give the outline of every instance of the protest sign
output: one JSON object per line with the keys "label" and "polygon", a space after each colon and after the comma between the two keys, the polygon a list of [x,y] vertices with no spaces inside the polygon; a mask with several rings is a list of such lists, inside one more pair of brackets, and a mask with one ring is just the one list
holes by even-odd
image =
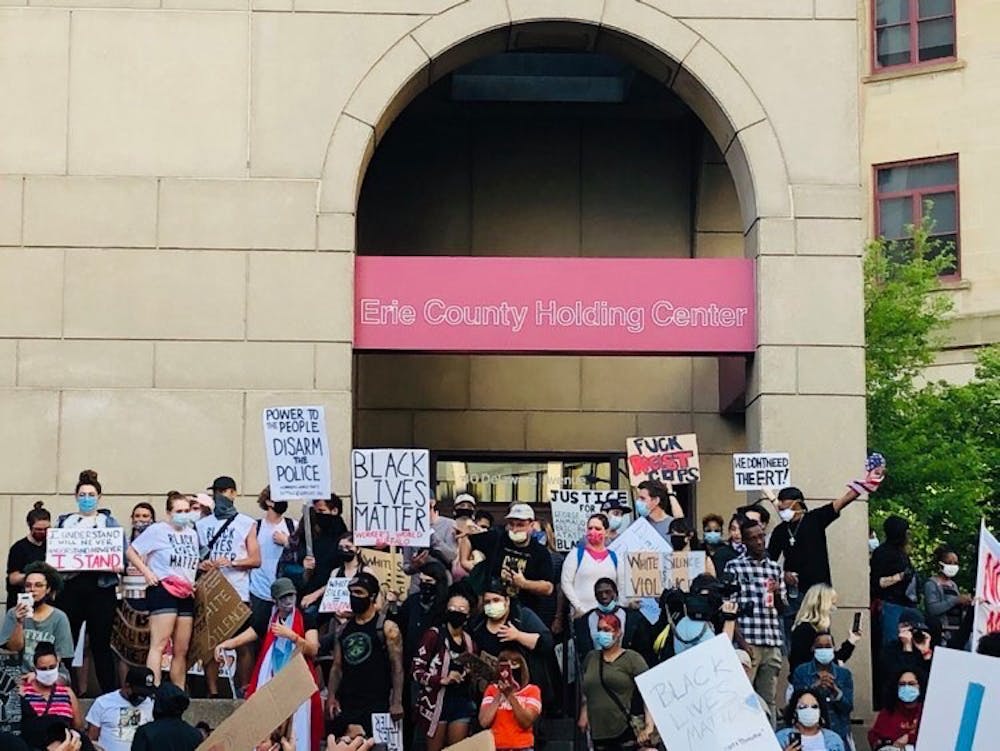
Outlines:
{"label": "protest sign", "polygon": [[354,522],[354,543],[360,546],[396,545],[402,546],[429,547],[431,533],[430,520],[429,451],[421,449],[354,449],[352,453],[352,499]]}
{"label": "protest sign", "polygon": [[791,484],[790,469],[790,458],[788,453],[738,453],[733,455],[734,490],[739,491],[751,491],[766,488],[772,489],[785,487]]}
{"label": "protest sign", "polygon": [[384,551],[372,550],[365,550],[360,553],[363,559],[366,569],[379,580],[383,596],[387,593],[392,593],[400,600],[405,599],[410,585],[410,577],[403,572],[403,566],[402,557],[397,550]]}
{"label": "protest sign", "polygon": [[687,484],[697,482],[700,478],[700,464],[696,434],[684,434],[669,436],[633,437],[626,439],[627,457],[631,486],[638,486],[641,481],[653,480],[671,484]]}
{"label": "protest sign", "polygon": [[377,744],[385,744],[386,751],[403,751],[402,732],[402,721],[394,721],[389,713],[372,713],[371,717],[372,729],[372,736]]}
{"label": "protest sign", "polygon": [[2,653],[0,657],[0,732],[12,733],[16,735],[20,734],[21,712],[21,697],[19,691],[22,678],[22,661],[19,653]]}
{"label": "protest sign", "polygon": [[979,638],[984,634],[1000,630],[1000,542],[985,528],[985,522],[981,522],[976,588],[977,603],[975,607],[973,633],[973,651],[977,646]]}
{"label": "protest sign", "polygon": [[690,590],[690,583],[696,577],[705,573],[706,563],[706,553],[702,551],[674,551],[671,555],[664,555],[664,569],[662,587],[667,588],[677,588],[686,592]]}
{"label": "protest sign", "polygon": [[350,596],[348,586],[351,578],[345,577],[330,577],[323,595],[319,609],[320,613],[329,613],[350,607]]}
{"label": "protest sign", "polygon": [[726,635],[720,635],[683,652],[636,677],[635,681],[666,747],[674,751],[781,751],[774,732],[757,696],[736,656],[732,643]]}
{"label": "protest sign", "polygon": [[488,730],[484,730],[457,743],[446,747],[443,751],[495,751],[495,741],[492,731]]}
{"label": "protest sign", "polygon": [[628,490],[599,491],[595,490],[552,490],[550,494],[550,503],[557,551],[568,552],[578,543],[585,534],[587,519],[593,514],[599,512],[603,503],[607,501],[616,500],[622,505],[629,505]]}
{"label": "protest sign", "polygon": [[148,614],[132,608],[126,601],[122,601],[116,610],[112,626],[111,648],[120,659],[131,666],[145,666],[150,638],[150,631]]}
{"label": "protest sign", "polygon": [[991,751],[997,748],[997,740],[1000,736],[1000,714],[996,711],[1000,704],[1000,671],[997,658],[936,646],[929,680],[924,699],[917,751]]}
{"label": "protest sign", "polygon": [[663,571],[661,567],[664,555],[657,552],[640,551],[626,553],[626,563],[628,572],[626,597],[639,597],[658,598],[662,590]]}
{"label": "protest sign", "polygon": [[270,733],[295,713],[297,709],[317,691],[316,683],[302,654],[298,650],[284,667],[231,714],[222,721],[214,732],[197,747],[196,751],[246,751],[253,748],[261,741],[269,737]]}
{"label": "protest sign", "polygon": [[608,545],[608,549],[613,550],[619,555],[629,551],[656,551],[664,553],[672,553],[672,546],[656,530],[646,519],[638,519]]}
{"label": "protest sign", "polygon": [[124,530],[119,527],[89,527],[87,528],[53,528],[48,531],[46,541],[46,562],[57,570],[63,572],[98,571],[117,572],[123,570],[124,558]]}
{"label": "protest sign", "polygon": [[188,657],[189,663],[214,659],[214,649],[220,642],[232,637],[246,622],[250,615],[250,609],[241,601],[237,592],[218,569],[210,569],[198,579],[195,591],[195,615]]}
{"label": "protest sign", "polygon": [[273,500],[288,500],[329,498],[331,493],[331,477],[329,447],[323,406],[267,407],[263,413],[264,442],[269,474],[270,494]]}

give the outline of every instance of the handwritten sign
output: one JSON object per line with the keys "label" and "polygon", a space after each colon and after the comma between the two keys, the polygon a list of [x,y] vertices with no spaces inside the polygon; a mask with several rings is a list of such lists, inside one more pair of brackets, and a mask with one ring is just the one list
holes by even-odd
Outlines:
{"label": "handwritten sign", "polygon": [[457,743],[446,747],[443,751],[495,751],[495,740],[492,731],[488,730],[484,730]]}
{"label": "handwritten sign", "polygon": [[395,550],[388,551],[366,550],[361,553],[367,570],[379,580],[383,596],[387,593],[392,593],[400,600],[405,599],[410,585],[410,577],[403,572],[402,556]]}
{"label": "handwritten sign", "polygon": [[[624,592],[630,586],[627,555],[645,552],[657,553],[661,555],[673,553],[670,545],[646,519],[640,519],[631,525],[608,546],[619,556],[619,560],[625,562],[625,566],[620,568],[619,577],[619,585]],[[661,614],[657,596],[639,598],[639,608],[649,622],[655,624]]]}
{"label": "handwritten sign", "polygon": [[330,577],[323,595],[319,609],[320,613],[328,613],[333,612],[350,607],[350,596],[348,586],[351,578],[345,577]]}
{"label": "handwritten sign", "polygon": [[230,638],[245,624],[250,615],[250,609],[241,601],[237,592],[218,569],[211,569],[199,578],[195,591],[195,617],[192,629],[192,637],[188,657],[189,663],[214,659],[214,649],[220,642]]}
{"label": "handwritten sign", "polygon": [[666,747],[674,751],[781,751],[774,732],[756,694],[737,658],[730,639],[724,635],[719,635],[664,662],[636,677],[635,681]]}
{"label": "handwritten sign", "polygon": [[91,528],[68,528],[50,529],[47,538],[46,563],[63,572],[96,571],[107,571],[116,572],[122,570],[124,559],[124,531],[121,527]]}
{"label": "handwritten sign", "polygon": [[354,542],[361,546],[391,545],[425,547],[430,545],[430,512],[429,451],[421,449],[357,449],[352,451],[352,495],[354,518]]}
{"label": "handwritten sign", "polygon": [[696,577],[705,573],[706,563],[706,553],[702,551],[676,551],[664,557],[663,587],[680,589],[686,592],[690,590],[691,581]]}
{"label": "handwritten sign", "polygon": [[733,455],[734,487],[736,491],[751,491],[766,488],[771,489],[785,487],[791,484],[790,469],[790,458],[788,453],[738,453]]}
{"label": "handwritten sign", "polygon": [[987,633],[1000,630],[1000,543],[986,528],[982,522],[980,538],[976,587],[977,603],[975,607],[973,633],[973,651],[977,647],[979,638]]}
{"label": "handwritten sign", "polygon": [[663,572],[661,566],[665,555],[655,552],[645,552],[641,551],[626,553],[626,560],[628,569],[627,590],[625,594],[629,597],[658,598],[662,591]]}
{"label": "handwritten sign", "polygon": [[1000,706],[1000,672],[997,658],[936,646],[924,703],[924,712],[921,720],[917,751],[994,751],[1000,736],[1000,714],[995,709]]}
{"label": "handwritten sign", "polygon": [[376,743],[382,743],[386,744],[386,751],[403,751],[402,732],[402,726],[401,721],[394,721],[389,713],[374,713],[371,715],[372,729],[372,736]]}
{"label": "handwritten sign", "polygon": [[601,491],[593,490],[551,490],[550,503],[557,550],[564,552],[570,551],[584,535],[588,518],[593,514],[599,512],[603,503],[616,499],[621,505],[628,505],[628,492],[624,490]]}
{"label": "handwritten sign", "polygon": [[120,659],[132,666],[145,666],[150,638],[150,630],[148,613],[144,613],[133,608],[126,602],[122,601],[116,610],[112,625],[111,648]]}
{"label": "handwritten sign", "polygon": [[331,475],[329,449],[325,418],[325,408],[321,406],[268,407],[263,413],[264,440],[268,467],[271,498],[275,500],[287,500],[329,498],[331,491]]}
{"label": "handwritten sign", "polygon": [[0,731],[19,735],[21,720],[21,697],[19,691],[22,678],[22,663],[20,655],[16,653],[0,654]]}
{"label": "handwritten sign", "polygon": [[627,457],[630,481],[633,486],[638,486],[641,481],[652,480],[673,484],[688,484],[698,482],[700,478],[700,464],[696,434],[683,434],[668,436],[634,437],[626,439]]}

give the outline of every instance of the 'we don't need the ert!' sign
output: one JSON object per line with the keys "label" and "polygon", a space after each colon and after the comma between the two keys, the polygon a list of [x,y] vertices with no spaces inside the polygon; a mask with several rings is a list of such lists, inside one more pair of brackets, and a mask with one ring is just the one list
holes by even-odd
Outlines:
{"label": "'we don't need the ert!' sign", "polygon": [[329,498],[331,491],[331,477],[328,441],[325,420],[325,411],[323,406],[266,407],[263,414],[263,427],[271,496],[273,500],[288,500]]}

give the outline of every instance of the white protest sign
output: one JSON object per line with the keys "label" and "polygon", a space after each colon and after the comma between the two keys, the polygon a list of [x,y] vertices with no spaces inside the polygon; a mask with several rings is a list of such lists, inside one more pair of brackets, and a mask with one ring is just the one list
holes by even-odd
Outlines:
{"label": "white protest sign", "polygon": [[320,613],[328,613],[343,609],[350,608],[350,596],[348,586],[350,581],[350,577],[330,577],[325,588],[319,609]]}
{"label": "white protest sign", "polygon": [[766,488],[778,488],[785,487],[791,484],[790,470],[790,458],[788,453],[738,453],[733,455],[734,490],[739,491],[751,491]]}
{"label": "white protest sign", "polygon": [[361,546],[396,545],[400,546],[429,547],[431,534],[430,516],[429,453],[426,449],[354,449],[352,453],[352,495],[354,518],[354,543]]}
{"label": "white protest sign", "polygon": [[[670,555],[673,551],[671,546],[646,519],[640,519],[631,525],[608,546],[619,558],[619,586],[626,595],[633,584],[631,572],[629,568],[627,554],[634,553],[652,552]],[[640,610],[650,623],[654,624],[659,620],[660,610],[657,597],[644,597],[639,600]]]}
{"label": "white protest sign", "polygon": [[329,498],[331,493],[331,475],[329,450],[325,419],[325,408],[321,406],[267,407],[263,413],[264,441],[268,467],[271,498],[276,501],[285,500]]}
{"label": "white protest sign", "polygon": [[628,506],[628,490],[599,491],[595,490],[551,490],[550,495],[550,503],[557,550],[561,552],[568,552],[578,543],[585,533],[587,520],[592,514],[600,512],[602,504],[607,501],[616,500],[623,506]]}
{"label": "white protest sign", "polygon": [[65,572],[92,571],[111,571],[116,572],[122,570],[124,562],[124,530],[119,527],[89,527],[85,528],[57,528],[49,529],[46,540],[46,562],[57,570]]}
{"label": "white protest sign", "polygon": [[1000,704],[1000,662],[997,658],[940,647],[936,647],[924,703],[916,751],[992,751],[997,748],[997,740],[1000,736],[1000,712],[996,711]]}
{"label": "white protest sign", "polygon": [[374,713],[371,715],[372,731],[372,737],[376,743],[382,743],[386,744],[386,751],[403,751],[402,732],[402,728],[401,721],[394,721],[389,713]]}
{"label": "white protest sign", "polygon": [[770,723],[735,653],[732,642],[726,635],[719,635],[664,662],[636,677],[635,681],[666,747],[672,751],[781,751]]}
{"label": "white protest sign", "polygon": [[638,486],[641,481],[652,480],[674,484],[686,484],[698,482],[700,478],[700,462],[696,434],[683,434],[667,436],[631,437],[626,439],[627,457],[630,481],[633,486]]}
{"label": "white protest sign", "polygon": [[1000,630],[1000,542],[986,529],[984,521],[981,525],[976,586],[977,603],[975,607],[973,633],[973,651],[977,647],[979,638],[984,634]]}

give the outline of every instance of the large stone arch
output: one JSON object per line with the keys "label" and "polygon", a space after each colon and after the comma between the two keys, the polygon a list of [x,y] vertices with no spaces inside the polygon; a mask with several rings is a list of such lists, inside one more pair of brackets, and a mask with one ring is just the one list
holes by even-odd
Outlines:
{"label": "large stone arch", "polygon": [[508,49],[529,46],[531,33],[550,45],[583,46],[615,54],[664,82],[699,115],[726,158],[739,195],[744,230],[748,232],[761,217],[791,217],[791,206],[788,173],[775,131],[758,97],[738,71],[715,46],[684,23],[656,8],[629,0],[556,0],[543,4],[500,0],[472,0],[433,17],[396,42],[362,78],[335,124],[323,164],[319,203],[320,242],[333,235],[339,250],[354,250],[354,216],[363,179],[372,153],[398,114],[421,92],[434,81],[472,60]]}

